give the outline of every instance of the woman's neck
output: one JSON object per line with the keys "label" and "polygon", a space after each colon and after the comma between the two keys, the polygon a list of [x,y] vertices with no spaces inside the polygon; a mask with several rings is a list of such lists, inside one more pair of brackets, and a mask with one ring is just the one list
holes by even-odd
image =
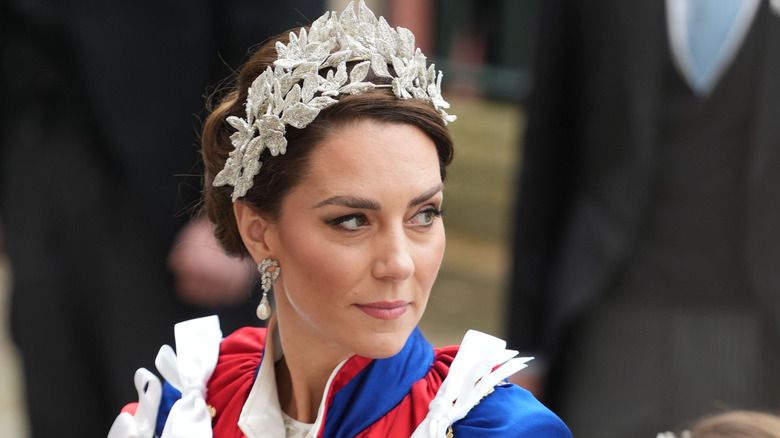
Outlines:
{"label": "woman's neck", "polygon": [[339,354],[322,347],[321,343],[307,342],[293,330],[284,330],[280,323],[278,327],[284,356],[275,365],[277,389],[280,405],[283,411],[296,420],[306,423],[312,423],[316,421],[320,405],[329,379],[334,369],[350,355],[343,352]]}

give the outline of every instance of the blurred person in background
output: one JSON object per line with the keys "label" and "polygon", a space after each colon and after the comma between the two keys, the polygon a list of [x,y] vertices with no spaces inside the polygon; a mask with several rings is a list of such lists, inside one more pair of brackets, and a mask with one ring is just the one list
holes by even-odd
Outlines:
{"label": "blurred person in background", "polygon": [[321,14],[323,1],[268,2],[264,1],[162,1],[154,2],[1,0],[0,5],[0,109],[0,198],[4,243],[12,268],[12,333],[22,356],[28,414],[33,436],[104,436],[119,408],[136,393],[126,377],[156,354],[155,344],[169,341],[171,323],[217,309],[222,316],[225,333],[253,321],[249,293],[252,267],[231,261],[219,249],[206,222],[189,217],[200,190],[200,179],[184,176],[197,174],[197,114],[202,108],[207,86],[230,73],[226,66],[239,66],[250,41],[254,43]]}
{"label": "blurred person in background", "polygon": [[[696,421],[691,429],[682,432],[679,438],[780,438],[780,418],[775,414],[764,412],[735,410],[707,416]],[[657,434],[657,438],[676,438],[675,434],[671,432]]]}
{"label": "blurred person in background", "polygon": [[745,411],[731,411],[699,419],[690,432],[690,438],[780,438],[780,419],[777,415],[763,412]]}
{"label": "blurred person in background", "polygon": [[532,95],[529,105],[515,221],[514,261],[509,293],[508,332],[510,346],[539,355],[547,363],[529,383],[579,438],[653,436],[662,429],[702,415],[718,404],[741,409],[770,409],[780,407],[780,334],[777,327],[780,304],[780,20],[780,4],[774,0],[567,1],[542,1]]}

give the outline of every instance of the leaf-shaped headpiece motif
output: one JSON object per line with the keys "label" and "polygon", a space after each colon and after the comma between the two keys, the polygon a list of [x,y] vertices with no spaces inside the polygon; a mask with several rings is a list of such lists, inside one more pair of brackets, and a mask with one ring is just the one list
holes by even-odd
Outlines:
{"label": "leaf-shaped headpiece motif", "polygon": [[[230,137],[234,149],[229,155],[224,168],[217,174],[213,182],[214,186],[230,185],[234,187],[232,201],[246,195],[262,165],[258,157],[267,148],[272,156],[285,153],[287,144],[285,126],[304,128],[314,120],[321,110],[337,102],[336,97],[341,94],[356,94],[379,87],[388,87],[366,81],[370,69],[376,76],[390,78],[393,93],[400,98],[416,98],[430,101],[446,123],[457,119],[445,111],[451,106],[441,96],[441,72],[426,64],[426,58],[415,44],[414,35],[406,28],[391,28],[383,17],[378,17],[360,0],[357,15],[352,1],[339,17],[336,12],[325,13],[312,24],[308,32],[304,27],[297,34],[291,31],[288,45],[276,42],[278,59],[252,82],[246,102],[246,119],[230,115],[226,120],[236,131]],[[347,62],[359,61],[347,75]],[[323,68],[331,68],[324,77],[318,73]],[[388,66],[392,64],[395,76],[390,74]]]}

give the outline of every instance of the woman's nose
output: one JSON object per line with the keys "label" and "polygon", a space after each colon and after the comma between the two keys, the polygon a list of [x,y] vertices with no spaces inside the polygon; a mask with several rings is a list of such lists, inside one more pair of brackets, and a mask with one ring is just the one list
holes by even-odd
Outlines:
{"label": "woman's nose", "polygon": [[372,270],[373,276],[378,279],[387,279],[395,281],[402,281],[408,279],[414,274],[415,266],[410,251],[408,238],[402,230],[388,230],[376,237],[376,245],[375,258]]}

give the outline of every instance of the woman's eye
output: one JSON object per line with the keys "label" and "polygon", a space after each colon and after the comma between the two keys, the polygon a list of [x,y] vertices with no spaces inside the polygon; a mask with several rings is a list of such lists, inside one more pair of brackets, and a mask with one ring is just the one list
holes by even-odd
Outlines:
{"label": "woman's eye", "polygon": [[443,211],[432,207],[422,210],[415,214],[411,222],[417,225],[426,226],[432,225],[434,220],[438,217],[442,216]]}
{"label": "woman's eye", "polygon": [[364,214],[353,214],[351,215],[343,216],[333,220],[331,222],[332,225],[348,230],[357,230],[361,227],[366,225],[368,221]]}

